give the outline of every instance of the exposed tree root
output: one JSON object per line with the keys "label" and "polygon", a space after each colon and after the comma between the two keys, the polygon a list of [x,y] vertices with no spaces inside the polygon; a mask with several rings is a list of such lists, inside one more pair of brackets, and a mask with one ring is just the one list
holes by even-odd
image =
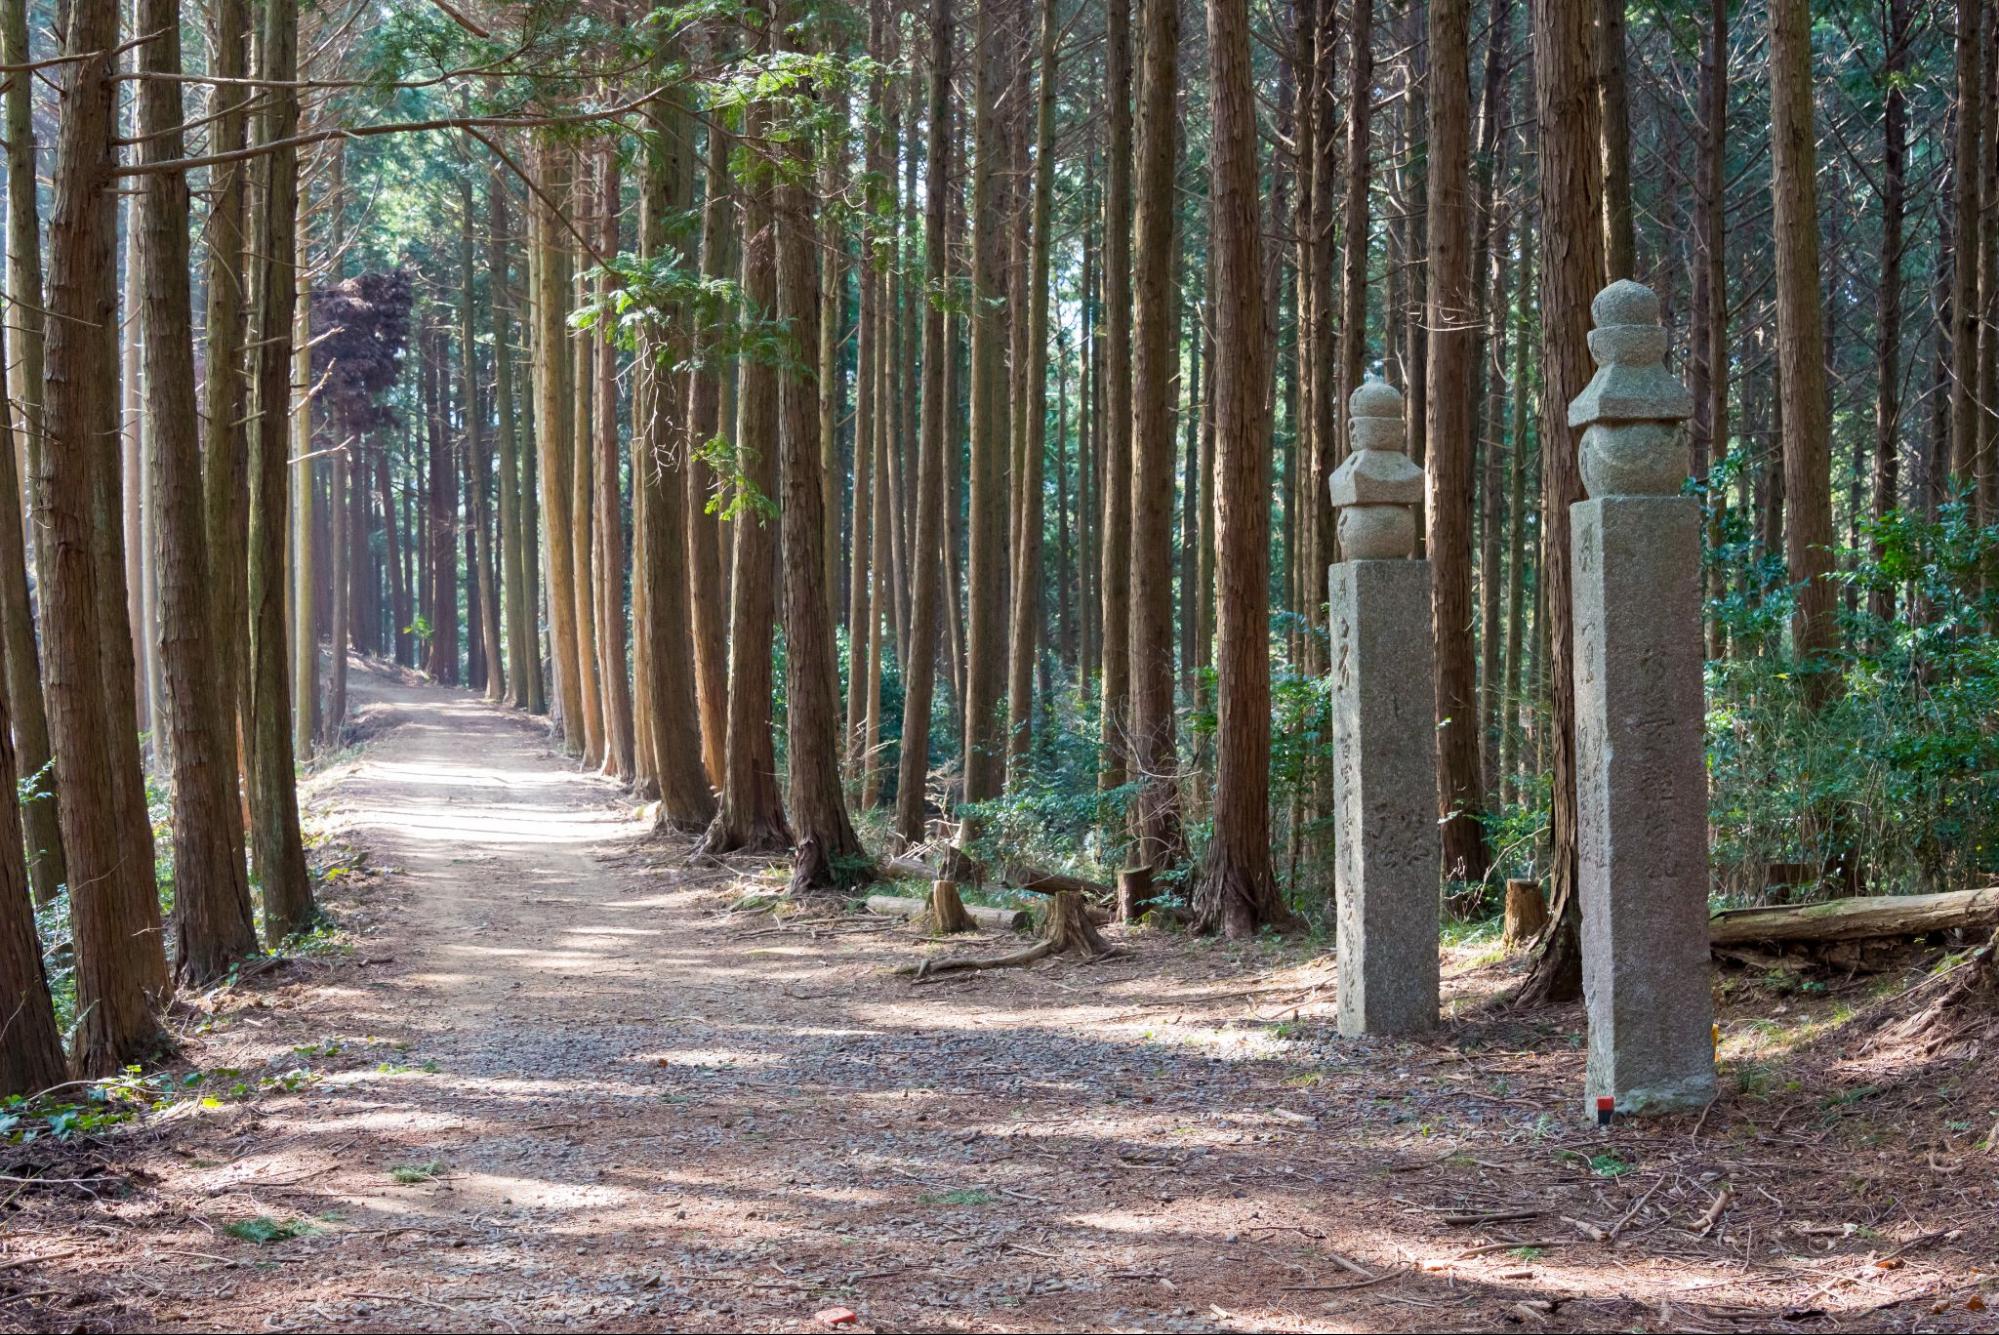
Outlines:
{"label": "exposed tree root", "polygon": [[1549,920],[1536,945],[1536,959],[1527,977],[1507,1000],[1513,1008],[1525,1009],[1570,1003],[1582,999],[1582,979],[1579,928],[1579,910],[1571,894],[1557,885],[1549,910]]}
{"label": "exposed tree root", "polygon": [[871,879],[872,867],[852,868],[829,856],[822,842],[816,836],[809,836],[796,846],[792,872],[786,891],[796,900],[844,895],[852,885]]}
{"label": "exposed tree root", "polygon": [[1058,891],[1049,894],[1049,907],[1041,939],[1029,947],[1001,956],[927,960],[898,970],[898,974],[921,979],[946,973],[1024,967],[1042,959],[1073,953],[1088,961],[1118,953],[1098,932],[1080,892]]}
{"label": "exposed tree root", "polygon": [[1868,1050],[1903,1047],[1917,1059],[1972,1059],[1988,1041],[1999,1039],[1999,930],[1943,977],[1944,989],[1921,1010],[1885,1028],[1868,1043]]}
{"label": "exposed tree root", "polygon": [[1193,930],[1202,934],[1220,932],[1230,939],[1248,938],[1267,927],[1284,933],[1302,929],[1304,922],[1285,905],[1268,870],[1255,870],[1230,857],[1220,842],[1212,844],[1193,893],[1194,907]]}
{"label": "exposed tree root", "polygon": [[697,855],[718,856],[735,853],[782,853],[792,849],[792,836],[780,817],[773,823],[755,820],[740,827],[725,808],[718,810],[702,838],[693,851]]}

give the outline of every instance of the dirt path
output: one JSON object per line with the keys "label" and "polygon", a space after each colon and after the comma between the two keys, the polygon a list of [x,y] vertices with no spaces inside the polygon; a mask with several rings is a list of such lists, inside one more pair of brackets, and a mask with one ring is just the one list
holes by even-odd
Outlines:
{"label": "dirt path", "polygon": [[[647,839],[628,797],[552,755],[539,728],[459,693],[395,683],[370,670],[354,681],[370,742],[313,786],[315,817],[333,840],[365,849],[367,872],[336,876],[327,894],[353,947],[240,984],[188,1023],[189,1057],[220,1106],[193,1103],[94,1147],[103,1176],[6,1199],[0,1222],[0,1325],[26,1329],[821,1329],[850,1308],[860,1330],[1564,1329],[1972,1328],[1995,1204],[1990,1167],[1949,1131],[1991,1092],[1962,1091],[1911,1122],[1899,1106],[1884,1149],[1875,1122],[1840,1121],[1734,1100],[1701,1122],[1598,1133],[1574,1120],[1576,1015],[1456,1020],[1427,1045],[1352,1045],[1332,1032],[1330,962],[1304,946],[1236,948],[1139,935],[1120,958],[914,988],[884,968],[931,947],[871,920],[779,921],[730,907],[765,869],[686,866],[686,848]],[[1467,1008],[1504,977],[1470,964],[1449,970],[1454,1007]]]}

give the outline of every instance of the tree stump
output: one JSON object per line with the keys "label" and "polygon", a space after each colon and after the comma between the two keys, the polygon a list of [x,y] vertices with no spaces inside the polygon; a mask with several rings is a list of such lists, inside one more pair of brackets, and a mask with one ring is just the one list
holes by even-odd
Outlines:
{"label": "tree stump", "polygon": [[1098,931],[1081,893],[1069,890],[1051,892],[1043,936],[1044,943],[1051,946],[1050,954],[1077,953],[1089,959],[1109,953],[1111,948]]}
{"label": "tree stump", "polygon": [[1538,879],[1508,879],[1506,888],[1502,945],[1508,949],[1522,948],[1538,938],[1548,922],[1548,910]]}
{"label": "tree stump", "polygon": [[1139,921],[1152,906],[1156,898],[1152,868],[1148,866],[1131,866],[1120,870],[1117,875],[1117,891],[1118,917],[1121,922],[1129,924]]}
{"label": "tree stump", "polygon": [[954,959],[929,959],[900,969],[896,972],[919,980],[944,973],[1022,967],[1056,955],[1075,954],[1089,961],[1116,953],[1097,930],[1081,892],[1065,890],[1048,892],[1049,906],[1040,939],[1025,949],[995,957],[962,957]]}
{"label": "tree stump", "polygon": [[937,879],[932,882],[929,909],[929,929],[936,934],[951,934],[973,930],[973,921],[960,896],[956,882],[948,879]]}

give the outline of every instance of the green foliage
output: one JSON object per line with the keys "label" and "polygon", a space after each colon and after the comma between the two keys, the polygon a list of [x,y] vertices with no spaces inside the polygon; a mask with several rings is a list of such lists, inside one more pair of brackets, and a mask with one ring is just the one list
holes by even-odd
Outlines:
{"label": "green foliage", "polygon": [[777,519],[778,507],[775,499],[764,492],[749,475],[747,463],[752,453],[747,446],[739,449],[727,436],[718,435],[696,447],[695,457],[708,465],[720,483],[706,505],[706,512],[732,521],[752,514],[759,523],[767,523]]}
{"label": "green foliage", "polygon": [[47,1097],[31,1099],[16,1095],[0,1101],[0,1143],[31,1143],[44,1137],[61,1140],[91,1135],[118,1125],[156,1106],[171,1093],[166,1084],[170,1077],[145,1077],[135,1065],[115,1077],[82,1085],[82,1096],[58,1100]]}
{"label": "green foliage", "polygon": [[281,1219],[270,1216],[257,1216],[249,1219],[233,1221],[224,1226],[224,1232],[233,1238],[261,1245],[266,1245],[306,1236],[319,1231],[316,1225],[305,1219]]}
{"label": "green foliage", "polygon": [[445,1173],[445,1166],[442,1161],[434,1159],[420,1164],[401,1165],[391,1169],[390,1176],[396,1183],[404,1185],[417,1185],[434,1181]]}
{"label": "green foliage", "polygon": [[[1732,897],[1759,895],[1767,863],[1827,864],[1844,854],[1855,857],[1875,892],[1932,890],[1961,885],[1999,869],[1999,671],[1999,585],[1990,578],[1999,564],[1999,526],[1978,528],[1964,503],[1952,502],[1933,521],[1900,510],[1863,526],[1863,546],[1841,553],[1839,578],[1845,590],[1840,651],[1821,663],[1800,662],[1782,635],[1797,594],[1779,575],[1758,591],[1770,566],[1759,557],[1733,569],[1750,577],[1714,607],[1735,652],[1708,665],[1708,730],[1716,872]],[[1815,711],[1806,690],[1814,671],[1832,677],[1833,697]],[[1867,605],[1876,591],[1894,595],[1896,615],[1879,618]]]}
{"label": "green foliage", "polygon": [[961,808],[973,820],[976,836],[969,851],[976,860],[996,865],[1007,860],[1023,860],[1095,879],[1106,879],[1122,853],[1122,846],[1105,832],[1122,830],[1139,785],[1132,783],[1106,790],[1098,787],[1099,753],[1094,708],[1081,708],[1064,692],[1064,699],[1038,721],[1027,761],[1002,797]]}

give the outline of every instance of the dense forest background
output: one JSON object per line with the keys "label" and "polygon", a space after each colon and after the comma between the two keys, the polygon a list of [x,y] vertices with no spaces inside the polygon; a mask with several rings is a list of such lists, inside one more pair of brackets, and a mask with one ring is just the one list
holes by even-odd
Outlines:
{"label": "dense forest background", "polygon": [[346,651],[393,661],[552,719],[571,752],[632,786],[711,852],[796,849],[795,891],[851,889],[910,849],[1097,880],[1147,867],[1164,909],[1210,931],[1330,924],[1332,870],[1325,567],[1339,556],[1326,482],[1347,452],[1346,399],[1371,375],[1401,390],[1434,573],[1441,887],[1462,922],[1497,914],[1506,879],[1544,882],[1553,912],[1526,995],[1573,995],[1576,979],[1567,505],[1581,496],[1565,406],[1587,377],[1588,300],[1618,276],[1651,286],[1693,401],[1685,484],[1706,506],[1708,768],[1717,901],[1964,888],[1999,864],[1999,19],[1988,0],[1711,0],[1685,5],[1485,0],[1295,0],[1287,5],[1122,0],[447,4],[5,0],[9,392],[0,473],[0,607],[12,752],[0,817],[8,993],[45,1018],[6,1060],[6,1089],[52,1084],[61,1033],[79,1070],[108,1071],[148,1051],[170,970],[199,982],[277,944],[316,923],[293,783],[296,765],[350,743]]}

